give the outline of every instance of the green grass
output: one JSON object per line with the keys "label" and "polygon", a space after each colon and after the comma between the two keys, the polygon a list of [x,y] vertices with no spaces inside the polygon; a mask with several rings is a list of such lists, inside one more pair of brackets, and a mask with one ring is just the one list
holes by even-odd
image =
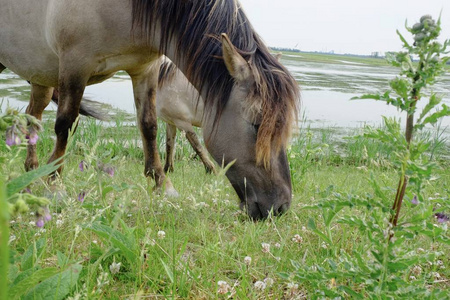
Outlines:
{"label": "green grass", "polygon": [[384,58],[379,58],[364,56],[349,55],[335,54],[317,53],[309,52],[294,52],[282,51],[283,55],[282,58],[284,59],[311,62],[327,63],[338,64],[354,63],[363,64],[371,66],[389,66],[389,65]]}
{"label": "green grass", "polygon": [[[334,193],[363,195],[373,193],[366,177],[371,173],[393,194],[398,176],[389,163],[389,148],[365,139],[341,139],[335,129],[302,129],[289,150],[294,195],[291,208],[285,215],[262,222],[253,222],[239,210],[237,196],[224,176],[207,175],[185,139],[178,137],[175,172],[169,175],[181,196],[173,200],[148,191],[146,179],[143,174],[143,158],[138,130],[119,122],[113,126],[102,126],[83,117],[65,163],[63,176],[52,189],[43,180],[30,187],[34,194],[52,196],[53,219],[40,230],[30,223],[35,216],[25,215],[11,219],[11,250],[10,283],[23,272],[22,257],[29,247],[43,238],[46,246],[32,264],[37,268],[61,268],[68,264],[80,263],[83,267],[78,282],[70,295],[93,299],[132,299],[143,298],[211,299],[228,297],[218,293],[218,281],[226,281],[237,299],[272,299],[311,298],[314,294],[307,282],[297,282],[292,279],[284,279],[278,274],[296,272],[291,260],[304,264],[322,264],[331,253],[330,246],[307,228],[309,218],[320,219],[319,212],[303,208],[329,197]],[[425,197],[448,196],[450,189],[449,159],[444,156],[448,149],[448,143],[444,143],[436,148],[435,159],[441,162],[436,179],[426,185]],[[331,228],[335,238],[333,247],[349,253],[362,248],[368,242],[342,223]],[[53,148],[53,124],[48,121],[38,143],[40,161],[45,162]],[[448,266],[449,248],[430,239],[410,240],[412,250],[421,247],[426,251],[443,251],[440,259]],[[441,279],[438,283],[428,282],[430,287],[448,287],[449,268],[439,269],[435,262],[423,266],[423,278],[432,272],[439,272]],[[24,171],[19,158],[14,164],[2,163],[2,171],[12,177]],[[113,178],[94,167],[98,161],[115,166]],[[272,278],[274,284],[262,291],[255,289],[254,282]],[[113,262],[121,264],[120,271],[113,275],[109,268]],[[89,168],[82,173],[78,167],[81,160],[88,162]],[[263,253],[262,243],[271,244],[270,253]],[[83,203],[78,201],[78,195],[84,191],[86,195]],[[105,225],[106,235],[97,227],[100,223]],[[164,132],[159,137],[162,154]],[[405,215],[415,208],[405,205]],[[244,259],[247,255],[253,259],[247,266]],[[302,238],[302,242],[292,241],[297,234]],[[159,238],[158,231],[165,231],[165,238]],[[122,242],[114,239],[115,234],[123,238]],[[366,214],[364,210],[351,213]]]}

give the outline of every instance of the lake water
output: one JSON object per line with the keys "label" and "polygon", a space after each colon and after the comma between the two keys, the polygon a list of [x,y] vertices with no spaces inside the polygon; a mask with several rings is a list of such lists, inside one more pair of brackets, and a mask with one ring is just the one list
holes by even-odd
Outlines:
{"label": "lake water", "polygon": [[[310,127],[360,127],[364,124],[376,125],[381,123],[381,115],[390,116],[401,116],[394,107],[372,100],[350,100],[353,96],[379,91],[384,91],[388,85],[388,80],[394,78],[399,70],[389,67],[380,67],[347,61],[337,58],[334,63],[323,63],[297,60],[298,56],[291,56],[287,55],[282,57],[282,63],[290,70],[301,86],[302,108],[301,117]],[[87,87],[85,93],[85,97],[108,104],[117,109],[133,114],[135,113],[131,81],[127,75],[117,75],[102,83]],[[3,100],[2,109],[8,105],[24,110],[28,102],[30,89],[27,83],[11,72],[6,71],[0,74],[0,100]],[[440,93],[444,98],[444,103],[450,106],[450,75],[446,74],[433,88],[435,92]],[[445,118],[442,123],[443,127],[450,126],[450,118]],[[55,110],[56,106],[52,104],[46,110]],[[422,101],[421,106],[425,106],[426,102]]]}

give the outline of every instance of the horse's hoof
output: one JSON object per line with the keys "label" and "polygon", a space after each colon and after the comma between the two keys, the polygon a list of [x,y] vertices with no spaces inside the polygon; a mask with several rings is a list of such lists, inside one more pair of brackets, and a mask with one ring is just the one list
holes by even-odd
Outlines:
{"label": "horse's hoof", "polygon": [[173,188],[166,188],[165,193],[165,195],[171,198],[177,198],[179,197],[179,193]]}

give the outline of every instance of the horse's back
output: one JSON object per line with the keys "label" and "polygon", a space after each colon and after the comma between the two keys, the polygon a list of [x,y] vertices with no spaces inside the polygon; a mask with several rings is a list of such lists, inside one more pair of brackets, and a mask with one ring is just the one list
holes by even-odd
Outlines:
{"label": "horse's back", "polygon": [[[46,0],[37,0],[33,1],[23,0],[1,0],[0,19],[0,62],[13,71],[26,79],[30,80],[38,76],[45,70],[47,74],[46,77],[53,77],[51,74],[58,70],[58,59],[56,54],[49,48],[46,35],[47,10],[50,1]],[[45,80],[54,80],[54,78],[48,78]]]}
{"label": "horse's back", "polygon": [[[152,59],[152,53],[140,51],[133,41],[131,34],[131,10],[127,1],[115,0],[99,0],[95,1],[85,0],[0,0],[0,57],[0,62],[22,77],[33,82],[48,86],[57,86],[60,66],[71,68],[76,72],[88,72],[94,78],[106,78],[112,73],[119,70],[131,69]],[[93,80],[97,82],[102,80]]]}
{"label": "horse's back", "polygon": [[[184,124],[189,127],[193,125],[201,128],[204,109],[204,104],[197,91],[189,82],[180,70],[177,70],[173,79],[158,90],[157,97],[157,113],[159,117],[165,121],[178,127],[183,127]],[[187,130],[187,128],[182,128],[180,129]]]}

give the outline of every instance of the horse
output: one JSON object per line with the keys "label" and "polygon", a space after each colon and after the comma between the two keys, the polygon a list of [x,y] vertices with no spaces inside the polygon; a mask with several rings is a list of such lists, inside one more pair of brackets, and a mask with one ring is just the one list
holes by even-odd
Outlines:
{"label": "horse", "polygon": [[53,86],[58,86],[60,96],[55,125],[56,141],[49,163],[64,156],[69,130],[77,118],[85,86],[103,81],[119,70],[125,70],[131,77],[138,122],[143,141],[145,161],[144,174],[155,181],[155,189],[164,189],[168,195],[176,192],[169,178],[165,175],[156,146],[157,123],[156,116],[156,93],[158,81],[159,58],[163,53],[172,60],[198,91],[204,101],[203,132],[206,147],[217,163],[228,166],[226,175],[241,201],[240,206],[254,220],[283,213],[291,206],[292,186],[286,148],[291,129],[295,123],[299,106],[299,88],[294,78],[269,52],[267,47],[251,25],[239,2],[235,0],[199,0],[195,1],[169,0],[100,0],[96,1],[44,0],[0,0],[0,63],[32,83],[32,98],[27,109],[30,114],[39,116],[50,100]]}
{"label": "horse", "polygon": [[[168,59],[163,57],[160,69],[156,104],[157,116],[163,120],[166,124],[166,159],[164,167],[165,172],[173,171],[175,149],[174,145],[177,129],[184,131],[189,142],[194,150],[203,162],[207,173],[211,172],[216,173],[214,164],[209,158],[207,152],[201,144],[193,127],[202,127],[204,104],[197,91],[189,82],[182,72]],[[278,61],[281,57],[281,52],[274,55]]]}
{"label": "horse", "polygon": [[[203,102],[199,97],[198,91],[190,84],[188,80],[178,68],[167,58],[162,56],[158,80],[158,89],[156,93],[156,113],[158,117],[166,123],[166,153],[164,169],[165,173],[174,171],[175,142],[177,129],[184,131],[190,144],[203,163],[207,173],[216,173],[216,169],[214,164],[210,159],[206,150],[202,145],[193,127],[202,127],[202,123],[204,108]],[[91,107],[93,102],[84,102],[89,99],[83,99],[80,105],[80,114],[102,120],[107,119],[106,115]],[[56,88],[53,93],[52,101],[58,105],[58,92]]]}

